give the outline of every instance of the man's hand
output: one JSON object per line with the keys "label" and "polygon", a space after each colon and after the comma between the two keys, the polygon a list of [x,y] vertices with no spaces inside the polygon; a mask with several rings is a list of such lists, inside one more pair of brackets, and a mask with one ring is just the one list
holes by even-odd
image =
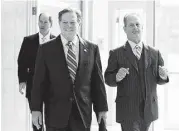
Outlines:
{"label": "man's hand", "polygon": [[21,82],[19,85],[19,92],[22,94],[24,94],[24,91],[26,87],[26,83],[25,82]]}
{"label": "man's hand", "polygon": [[168,72],[166,68],[159,66],[159,75],[163,80],[167,80],[168,74]]}
{"label": "man's hand", "polygon": [[105,127],[106,125],[107,112],[105,111],[101,111],[103,112],[99,112],[98,117],[98,124],[100,124],[102,119],[104,120]]}
{"label": "man's hand", "polygon": [[42,124],[42,113],[39,111],[32,111],[32,122],[34,126],[37,126],[35,127],[39,130],[41,128]]}
{"label": "man's hand", "polygon": [[129,74],[129,68],[122,68],[124,67],[120,68],[117,74],[116,75],[116,81],[119,82],[126,77],[127,74]]}

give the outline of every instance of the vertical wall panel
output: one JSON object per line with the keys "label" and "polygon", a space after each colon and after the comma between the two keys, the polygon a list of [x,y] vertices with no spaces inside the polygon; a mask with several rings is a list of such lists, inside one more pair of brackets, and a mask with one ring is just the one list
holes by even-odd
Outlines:
{"label": "vertical wall panel", "polygon": [[28,7],[27,9],[28,4],[32,2],[32,1],[26,2],[28,1],[2,1],[2,6],[1,15],[2,13],[1,25],[2,29],[1,30],[1,40],[2,69],[2,82],[1,93],[2,107],[1,111],[2,115],[1,114],[2,126],[2,131],[13,131],[11,130],[27,131],[28,127],[27,121],[27,117],[29,112],[27,109],[28,106],[26,100],[25,96],[21,95],[19,92],[18,80],[17,75],[17,57],[22,43],[23,37],[27,35],[27,17],[28,17],[27,13]]}

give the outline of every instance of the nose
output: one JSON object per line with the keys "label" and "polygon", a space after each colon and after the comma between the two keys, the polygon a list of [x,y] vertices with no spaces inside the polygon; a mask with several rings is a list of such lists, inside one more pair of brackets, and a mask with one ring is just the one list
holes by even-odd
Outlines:
{"label": "nose", "polygon": [[68,22],[67,26],[68,24],[68,27],[71,27],[72,26],[70,22]]}
{"label": "nose", "polygon": [[134,25],[134,28],[137,29],[139,27],[136,25]]}
{"label": "nose", "polygon": [[45,26],[47,23],[44,22],[42,25]]}

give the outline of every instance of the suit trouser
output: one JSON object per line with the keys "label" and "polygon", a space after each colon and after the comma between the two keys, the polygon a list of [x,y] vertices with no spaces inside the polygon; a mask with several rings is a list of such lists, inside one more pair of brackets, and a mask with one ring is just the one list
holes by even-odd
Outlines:
{"label": "suit trouser", "polygon": [[126,120],[122,122],[121,121],[121,125],[122,131],[148,131],[148,130],[150,126],[151,122],[147,123],[142,119],[140,120],[133,121],[127,120]]}
{"label": "suit trouser", "polygon": [[85,128],[85,127],[84,125],[78,109],[76,103],[77,102],[72,102],[72,108],[68,123],[68,125],[64,128],[62,128],[58,129],[60,128],[48,127],[46,125],[46,131],[90,131],[90,128]]}
{"label": "suit trouser", "polygon": [[[33,131],[43,131],[43,122],[42,125],[40,129],[37,129],[36,126],[35,126],[32,124]],[[28,103],[29,103],[29,109],[31,107],[31,98],[29,97],[27,99],[28,99]],[[44,117],[42,116],[42,117]],[[31,109],[30,109],[31,110]]]}
{"label": "suit trouser", "polygon": [[140,117],[140,119],[138,120],[123,120],[121,123],[121,125],[122,131],[148,131],[148,130],[150,126],[151,122],[145,122],[144,117],[144,101],[142,101],[139,107]]}
{"label": "suit trouser", "polygon": [[[101,123],[97,125],[99,126],[98,131],[107,131],[107,129],[103,119],[101,119]],[[97,120],[98,122],[98,113],[95,112]]]}

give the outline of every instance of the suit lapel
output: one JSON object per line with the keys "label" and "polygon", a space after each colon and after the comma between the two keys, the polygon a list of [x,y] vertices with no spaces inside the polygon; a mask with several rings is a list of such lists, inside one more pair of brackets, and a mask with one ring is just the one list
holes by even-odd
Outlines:
{"label": "suit lapel", "polygon": [[56,49],[59,54],[60,58],[62,61],[62,62],[67,60],[66,59],[64,52],[63,46],[60,35],[56,38]]}
{"label": "suit lapel", "polygon": [[136,61],[136,59],[129,44],[127,41],[126,44],[124,46],[124,51],[125,55],[124,55],[134,67],[138,72],[138,67]]}
{"label": "suit lapel", "polygon": [[[76,73],[75,84],[80,84],[77,82],[81,80],[79,80],[81,75],[82,74],[83,74],[84,69],[88,61],[88,51],[89,51],[88,47],[86,43],[82,38],[78,36],[79,40],[79,58],[77,71]],[[70,76],[68,69],[68,66],[66,62],[66,58],[65,56],[63,47],[60,35],[56,38],[56,50],[58,50],[58,55],[60,59],[59,60],[64,73],[64,77],[65,77],[69,78]],[[72,81],[69,82],[72,83]]]}
{"label": "suit lapel", "polygon": [[[69,80],[70,75],[68,69],[68,65],[67,64],[65,55],[63,46],[60,35],[56,38],[56,47],[55,45],[56,54],[59,56],[56,58],[60,58],[56,61],[60,61],[56,63],[59,63],[59,67],[61,67],[61,72],[63,72],[64,77],[66,77],[69,81],[70,79]],[[72,81],[68,82],[71,83],[72,83]]]}
{"label": "suit lapel", "polygon": [[144,51],[144,55],[145,59],[144,57],[145,63],[144,61],[145,65],[145,69],[151,64],[151,60],[149,47],[148,46],[143,44]]}
{"label": "suit lapel", "polygon": [[88,47],[86,43],[82,38],[78,36],[79,40],[79,56],[78,69],[77,69],[75,82],[78,82],[80,78],[80,77],[83,73],[84,69],[83,71],[83,68],[86,68],[84,67],[88,65],[86,65],[88,62],[88,55],[89,51]]}

